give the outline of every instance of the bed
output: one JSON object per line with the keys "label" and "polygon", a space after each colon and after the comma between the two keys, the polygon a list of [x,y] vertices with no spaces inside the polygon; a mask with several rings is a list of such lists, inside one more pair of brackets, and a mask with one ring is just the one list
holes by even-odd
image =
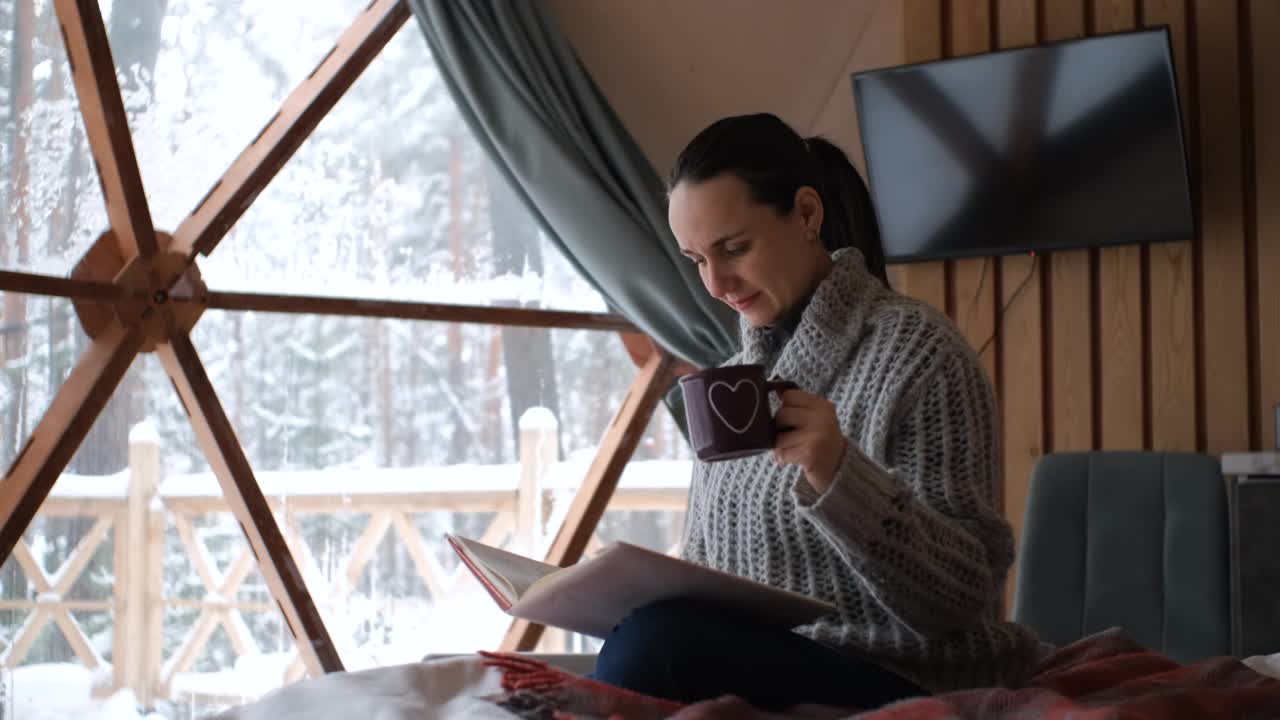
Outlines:
{"label": "bed", "polygon": [[[1280,653],[1241,660],[1230,657],[1227,567],[1227,513],[1218,461],[1189,453],[1050,453],[1038,463],[1032,480],[1014,616],[1058,648],[1039,664],[1027,688],[981,688],[906,701],[859,715],[857,709],[799,708],[786,716],[817,718],[1008,720],[1031,718],[1086,720],[1245,719],[1280,720]],[[221,716],[222,720],[280,720],[357,717],[361,720],[401,720],[429,718],[666,718],[681,710],[676,704],[628,693],[587,679],[561,661],[551,665],[525,656],[478,654],[308,680]]]}
{"label": "bed", "polygon": [[[1280,719],[1280,654],[1239,659],[1220,657],[1183,665],[1137,644],[1125,631],[1114,627],[1058,649],[1039,665],[1031,683],[1023,689],[981,688],[909,700],[859,715],[856,709],[801,707],[784,717],[808,718],[857,717],[872,720],[922,719],[1009,720],[1027,718],[1087,720],[1120,719],[1131,720],[1193,718],[1199,720]],[[362,720],[433,720],[439,718],[621,718],[631,720],[667,718],[680,710],[677,704],[622,691],[526,656],[482,653],[305,680],[218,716],[219,720],[285,720],[355,718]]]}

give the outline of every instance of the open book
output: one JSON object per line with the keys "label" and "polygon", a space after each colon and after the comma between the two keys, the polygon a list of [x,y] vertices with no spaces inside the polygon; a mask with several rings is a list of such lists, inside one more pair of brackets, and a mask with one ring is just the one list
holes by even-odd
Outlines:
{"label": "open book", "polygon": [[504,611],[513,616],[603,639],[632,610],[655,601],[678,596],[696,597],[731,605],[791,628],[835,611],[831,603],[705,567],[624,542],[613,543],[594,556],[564,569],[458,536],[448,535],[447,539],[462,560]]}

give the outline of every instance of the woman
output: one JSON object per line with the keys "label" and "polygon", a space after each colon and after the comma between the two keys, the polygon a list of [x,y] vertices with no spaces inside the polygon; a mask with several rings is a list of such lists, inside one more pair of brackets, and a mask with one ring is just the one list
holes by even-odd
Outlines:
{"label": "woman", "polygon": [[639,608],[612,632],[598,657],[596,679],[685,703],[733,694],[767,710],[807,703],[868,708],[913,695],[979,686],[1020,684],[1036,656],[1037,640],[1028,628],[999,620],[1006,575],[1014,555],[1012,532],[995,508],[1000,461],[994,394],[977,356],[945,316],[889,289],[867,189],[841,150],[823,139],[803,139],[777,117],[765,114],[725,118],[704,129],[680,154],[669,180],[669,222],[683,254],[696,264],[707,291],[739,312],[743,348],[725,364],[764,363],[771,374],[802,386],[783,393],[775,421],[782,428],[772,453],[694,467],[682,554],[691,561],[831,601],[839,612],[792,631],[726,607],[683,598]]}

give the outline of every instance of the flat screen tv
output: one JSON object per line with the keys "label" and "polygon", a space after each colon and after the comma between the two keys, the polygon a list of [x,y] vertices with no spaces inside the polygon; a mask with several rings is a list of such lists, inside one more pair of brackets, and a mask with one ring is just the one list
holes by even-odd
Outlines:
{"label": "flat screen tv", "polygon": [[1050,251],[1095,246],[1191,239],[1194,227],[1179,103],[1167,28],[1109,35],[857,73],[852,80],[870,187],[888,262]]}

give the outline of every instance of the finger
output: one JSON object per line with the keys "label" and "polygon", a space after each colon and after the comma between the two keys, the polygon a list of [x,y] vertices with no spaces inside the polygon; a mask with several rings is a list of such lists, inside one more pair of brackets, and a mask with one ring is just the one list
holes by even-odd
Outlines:
{"label": "finger", "polygon": [[787,448],[774,448],[772,452],[773,457],[776,463],[780,465],[787,465],[791,464],[789,458],[791,450]]}
{"label": "finger", "polygon": [[787,409],[806,412],[810,413],[818,417],[835,419],[837,416],[835,404],[825,398],[806,394],[806,397],[793,397],[784,399],[779,409]]}
{"label": "finger", "polygon": [[806,468],[812,467],[815,454],[812,445],[802,444],[786,447],[776,447],[773,451],[774,459],[781,465],[796,465]]}
{"label": "finger", "polygon": [[809,457],[813,454],[809,444],[802,442],[785,446],[778,446],[774,448],[774,455],[780,464],[789,465],[805,465],[805,459]]}
{"label": "finger", "polygon": [[797,389],[793,389],[782,392],[778,397],[784,406],[807,407],[813,405],[814,401],[821,400],[821,398],[806,391]]}
{"label": "finger", "polygon": [[812,434],[803,430],[795,429],[781,432],[775,436],[774,449],[790,450],[801,447],[807,443]]}
{"label": "finger", "polygon": [[774,416],[775,424],[780,427],[784,427],[793,430],[806,427],[813,423],[815,415],[812,411],[807,409],[787,406],[780,409]]}

